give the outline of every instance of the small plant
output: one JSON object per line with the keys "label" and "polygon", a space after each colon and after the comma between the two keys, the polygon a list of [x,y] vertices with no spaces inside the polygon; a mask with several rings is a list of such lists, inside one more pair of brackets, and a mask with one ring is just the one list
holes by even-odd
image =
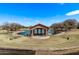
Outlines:
{"label": "small plant", "polygon": [[9,40],[13,40],[11,37]]}
{"label": "small plant", "polygon": [[67,40],[69,40],[69,37],[67,37]]}

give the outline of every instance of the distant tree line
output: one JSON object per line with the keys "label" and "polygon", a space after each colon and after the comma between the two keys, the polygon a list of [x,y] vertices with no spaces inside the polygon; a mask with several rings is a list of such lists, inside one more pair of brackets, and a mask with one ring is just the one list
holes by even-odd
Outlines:
{"label": "distant tree line", "polygon": [[4,24],[0,26],[3,30],[7,30],[8,32],[12,31],[16,31],[22,28],[24,28],[26,27],[22,25],[17,23],[4,23]]}
{"label": "distant tree line", "polygon": [[72,29],[79,29],[79,22],[75,19],[68,19],[63,22],[61,23],[55,23],[50,26],[50,29],[55,32],[52,33],[55,34],[62,32],[68,31]]}
{"label": "distant tree line", "polygon": [[[56,34],[61,32],[65,32],[70,30],[73,29],[79,29],[79,22],[75,19],[68,19],[63,22],[59,23],[55,23],[50,26],[50,29],[53,31],[52,34]],[[7,30],[8,32],[11,31],[16,31],[23,28],[28,28],[20,24],[16,23],[5,23],[1,26],[0,27],[2,27],[3,30]]]}

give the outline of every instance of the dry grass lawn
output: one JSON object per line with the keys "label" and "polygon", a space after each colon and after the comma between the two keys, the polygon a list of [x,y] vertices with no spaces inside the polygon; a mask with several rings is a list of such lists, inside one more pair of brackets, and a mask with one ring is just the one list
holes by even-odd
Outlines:
{"label": "dry grass lawn", "polygon": [[[51,38],[42,40],[34,39],[29,38],[31,37],[18,36],[16,37],[15,35],[11,36],[10,34],[0,34],[0,47],[7,48],[12,48],[25,49],[29,49],[33,50],[31,49],[37,50],[35,49],[47,50],[51,50],[62,49],[66,48],[64,49],[78,47],[79,49],[78,45],[79,47],[79,30],[76,30],[68,32],[61,34],[63,35],[53,35],[49,37]],[[69,37],[69,40],[67,40],[67,37]],[[12,38],[12,40],[9,39]]]}

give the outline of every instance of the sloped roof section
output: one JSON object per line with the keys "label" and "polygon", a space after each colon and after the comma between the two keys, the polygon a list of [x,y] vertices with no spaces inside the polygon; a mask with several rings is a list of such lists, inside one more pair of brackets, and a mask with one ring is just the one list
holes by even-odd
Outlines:
{"label": "sloped roof section", "polygon": [[37,26],[39,26],[44,27],[48,29],[50,28],[42,24],[37,24],[29,28],[31,29]]}

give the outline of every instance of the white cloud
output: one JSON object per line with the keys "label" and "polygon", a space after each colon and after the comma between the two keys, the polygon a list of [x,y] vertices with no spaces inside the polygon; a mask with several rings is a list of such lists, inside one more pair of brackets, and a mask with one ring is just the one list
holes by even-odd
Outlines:
{"label": "white cloud", "polygon": [[42,23],[42,21],[40,20],[35,20],[35,23]]}
{"label": "white cloud", "polygon": [[70,16],[74,15],[79,14],[79,10],[76,10],[69,12],[65,15]]}

